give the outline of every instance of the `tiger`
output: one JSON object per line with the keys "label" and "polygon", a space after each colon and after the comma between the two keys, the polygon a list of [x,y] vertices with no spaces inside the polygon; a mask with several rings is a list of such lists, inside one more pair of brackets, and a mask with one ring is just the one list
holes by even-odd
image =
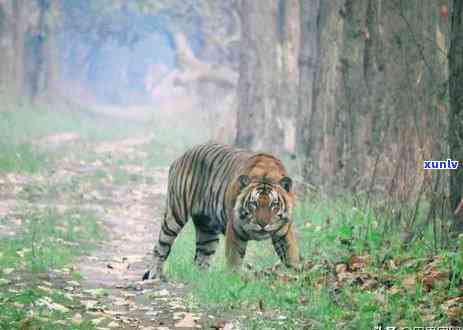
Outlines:
{"label": "tiger", "polygon": [[199,267],[206,268],[210,265],[210,259],[215,253],[219,243],[219,234],[225,235],[225,256],[228,269],[239,270],[246,252],[248,241],[253,240],[259,241],[271,239],[274,250],[284,265],[290,268],[297,268],[300,260],[292,217],[295,200],[295,195],[292,189],[293,183],[282,162],[271,154],[254,152],[212,142],[192,147],[170,165],[168,177],[168,189],[165,209],[158,239],[154,246],[152,267],[144,274],[143,279],[165,278],[163,272],[163,265],[168,257],[175,240],[190,217],[193,221],[196,234],[196,248],[194,261]]}

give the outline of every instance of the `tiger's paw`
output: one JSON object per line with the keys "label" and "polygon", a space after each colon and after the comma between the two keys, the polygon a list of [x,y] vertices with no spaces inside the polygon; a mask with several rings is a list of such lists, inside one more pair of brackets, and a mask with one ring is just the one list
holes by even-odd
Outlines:
{"label": "tiger's paw", "polygon": [[158,279],[162,281],[167,281],[167,279],[164,275],[163,273],[158,273],[152,271],[152,270],[148,270],[143,274],[142,281],[146,281]]}
{"label": "tiger's paw", "polygon": [[210,265],[208,261],[203,261],[201,262],[195,261],[195,264],[199,270],[205,271],[209,269],[210,267]]}
{"label": "tiger's paw", "polygon": [[147,271],[143,274],[142,281],[149,280],[150,278],[150,272],[149,270]]}

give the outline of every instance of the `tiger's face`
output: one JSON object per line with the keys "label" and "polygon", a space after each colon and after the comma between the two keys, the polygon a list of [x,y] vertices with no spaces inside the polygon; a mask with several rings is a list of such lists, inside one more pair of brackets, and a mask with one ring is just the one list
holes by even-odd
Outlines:
{"label": "tiger's face", "polygon": [[269,239],[275,231],[276,232],[291,221],[292,205],[292,199],[290,195],[292,183],[290,177],[283,177],[278,183],[265,177],[261,178],[251,178],[246,175],[242,175],[237,179],[239,180],[240,190],[235,206],[235,218],[244,232],[252,239],[257,240]]}

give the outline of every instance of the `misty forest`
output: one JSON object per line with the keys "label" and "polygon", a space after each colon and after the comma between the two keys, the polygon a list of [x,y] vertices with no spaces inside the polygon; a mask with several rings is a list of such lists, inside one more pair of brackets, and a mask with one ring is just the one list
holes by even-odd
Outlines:
{"label": "misty forest", "polygon": [[[0,0],[0,329],[290,329],[463,329],[463,0]],[[250,240],[240,269],[231,272],[227,264],[226,242],[222,235],[207,270],[196,265],[197,222],[189,221],[175,242],[164,266],[165,278],[141,280],[157,252],[152,247],[173,231],[162,224],[168,191],[169,166],[189,148],[208,141],[273,155],[282,161],[292,182],[290,193],[296,196],[290,224],[294,230],[300,259],[298,267],[285,267],[272,240]],[[234,179],[223,174],[213,189]],[[189,179],[195,182],[208,179],[202,174]]]}

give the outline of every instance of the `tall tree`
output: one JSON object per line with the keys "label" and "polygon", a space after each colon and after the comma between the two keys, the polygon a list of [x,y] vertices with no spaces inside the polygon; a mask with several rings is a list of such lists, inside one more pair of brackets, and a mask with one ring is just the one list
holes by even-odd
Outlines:
{"label": "tall tree", "polygon": [[38,0],[38,9],[39,13],[37,37],[38,42],[37,49],[37,53],[31,55],[37,57],[36,63],[37,69],[35,70],[37,85],[32,97],[44,97],[50,101],[55,96],[54,93],[57,87],[57,82],[59,74],[58,61],[58,45],[56,41],[57,37],[57,29],[59,13],[59,7],[58,0]]}
{"label": "tall tree", "polygon": [[297,103],[298,70],[297,63],[299,48],[299,2],[295,0],[275,0],[264,2],[260,1],[244,0],[241,4],[240,12],[241,16],[241,45],[238,90],[239,104],[238,108],[236,144],[243,147],[279,152],[288,149],[294,149],[293,142],[295,134],[294,121],[296,115]]}
{"label": "tall tree", "polygon": [[14,87],[11,82],[14,82],[14,51],[12,25],[12,3],[9,1],[0,2],[0,63],[2,64],[0,67],[0,96],[3,100],[7,94],[9,94]]}
{"label": "tall tree", "polygon": [[[449,59],[449,73],[450,77],[449,82],[450,101],[449,122],[450,125],[448,139],[449,139],[450,153],[451,158],[463,161],[463,62],[463,1],[454,0],[452,8]],[[460,167],[457,171],[452,171],[450,177],[450,183],[451,205],[453,210],[456,210],[460,201],[463,197],[463,168],[461,163]],[[461,216],[456,218],[452,229],[457,232],[463,232],[463,220]]]}
{"label": "tall tree", "polygon": [[280,132],[271,131],[269,123],[273,120],[272,116],[276,113],[278,89],[277,68],[277,51],[276,47],[277,35],[277,22],[278,0],[263,2],[248,0],[243,0],[240,10],[242,23],[242,34],[240,58],[240,74],[238,86],[239,100],[236,143],[240,146],[259,149],[271,149],[272,138],[281,137]]}
{"label": "tall tree", "polygon": [[316,156],[319,146],[314,143],[316,139],[315,134],[320,131],[310,129],[311,125],[315,127],[316,114],[315,99],[315,89],[317,85],[317,76],[319,64],[320,49],[320,0],[312,0],[310,1],[302,1],[300,14],[301,28],[301,42],[299,58],[299,90],[298,109],[299,119],[297,122],[297,151],[299,156],[304,158],[306,164],[303,168],[303,175],[306,179],[310,177],[314,166],[319,167],[313,163],[308,164],[308,159],[317,160]]}
{"label": "tall tree", "polygon": [[302,160],[302,174],[306,181],[335,190],[342,186],[352,191],[369,191],[376,187],[375,181],[383,183],[377,188],[384,192],[391,186],[394,192],[400,190],[403,196],[409,196],[423,178],[416,170],[416,163],[436,153],[429,150],[435,147],[430,136],[436,136],[443,127],[442,112],[436,110],[436,105],[443,102],[437,98],[446,76],[437,74],[445,65],[436,59],[442,50],[436,36],[443,33],[438,29],[439,3],[431,1],[336,0],[332,1],[309,0],[301,2],[301,48],[299,62],[300,73],[298,126],[297,133],[298,155]]}
{"label": "tall tree", "polygon": [[32,99],[39,95],[49,94],[55,85],[58,75],[58,46],[55,40],[57,31],[56,26],[59,0],[8,0],[0,2],[0,58],[2,65],[0,72],[0,87],[19,100],[23,98]]}
{"label": "tall tree", "polygon": [[27,0],[17,0],[13,2],[13,12],[14,50],[15,54],[14,65],[14,72],[15,92],[18,97],[23,95],[24,83],[24,60],[25,38],[25,26],[27,22],[25,15],[25,9]]}

